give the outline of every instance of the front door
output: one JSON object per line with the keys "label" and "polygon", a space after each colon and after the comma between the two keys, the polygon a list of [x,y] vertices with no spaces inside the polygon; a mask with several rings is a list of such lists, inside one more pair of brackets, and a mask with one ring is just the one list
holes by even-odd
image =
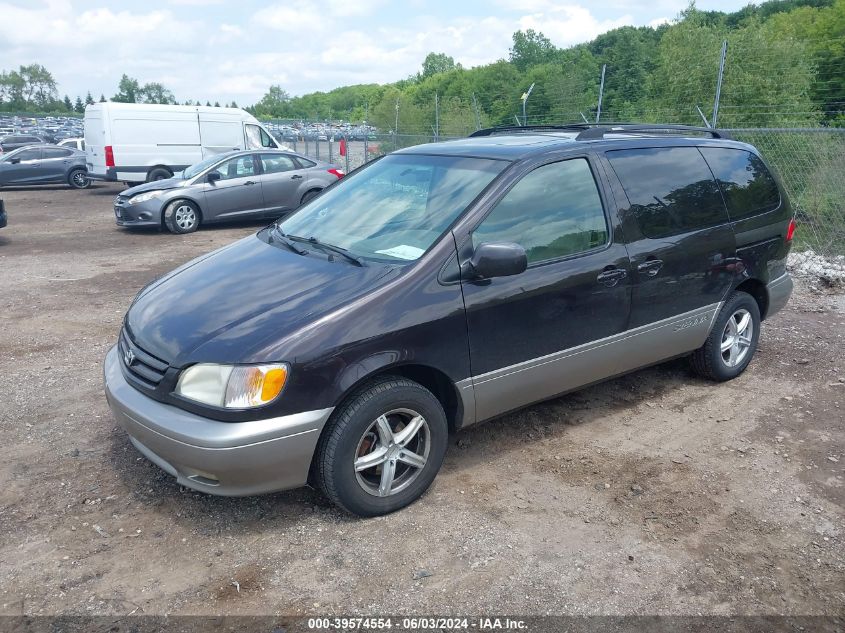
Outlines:
{"label": "front door", "polygon": [[3,161],[2,171],[0,171],[0,178],[2,178],[2,184],[27,184],[36,183],[40,180],[41,174],[41,154],[42,150],[39,146],[23,149],[12,156],[6,157]]}
{"label": "front door", "polygon": [[73,152],[67,148],[59,147],[42,147],[41,172],[40,182],[61,182],[65,180],[65,176],[69,170]]}
{"label": "front door", "polygon": [[234,157],[218,165],[214,170],[220,174],[220,179],[206,183],[203,187],[205,202],[203,212],[205,221],[262,215],[264,208],[264,201],[256,157],[250,153]]}
{"label": "front door", "polygon": [[518,407],[553,396],[614,373],[614,360],[605,343],[623,334],[627,326],[630,300],[628,257],[614,213],[609,214],[595,166],[587,156],[540,165],[525,175],[503,196],[460,247],[463,262],[481,242],[517,242],[527,251],[528,269],[520,275],[482,280],[463,278],[462,285],[465,302],[477,422]]}

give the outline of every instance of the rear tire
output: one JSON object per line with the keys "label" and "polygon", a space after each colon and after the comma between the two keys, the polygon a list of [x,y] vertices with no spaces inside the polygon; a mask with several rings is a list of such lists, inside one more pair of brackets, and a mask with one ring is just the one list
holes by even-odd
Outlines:
{"label": "rear tire", "polygon": [[90,187],[91,181],[87,176],[86,170],[82,169],[72,169],[68,175],[68,182],[69,186],[75,189],[85,189]]}
{"label": "rear tire", "polygon": [[172,178],[173,174],[167,169],[162,167],[158,167],[153,169],[148,173],[146,182],[150,182]]}
{"label": "rear tire", "polygon": [[163,214],[164,225],[174,234],[186,234],[196,231],[201,222],[201,214],[197,205],[191,201],[185,200],[177,200],[168,204],[165,208]]}
{"label": "rear tire", "polygon": [[303,196],[301,200],[300,206],[305,204],[317,196],[322,190],[318,189],[314,189],[306,192]]}
{"label": "rear tire", "polygon": [[745,292],[737,291],[730,296],[718,314],[712,329],[704,345],[692,354],[691,363],[693,370],[702,377],[719,382],[730,380],[740,375],[750,363],[758,344],[761,323],[759,307],[755,299]]}
{"label": "rear tire", "polygon": [[419,498],[429,487],[440,468],[445,455],[448,441],[448,426],[443,408],[435,396],[421,385],[401,377],[387,376],[363,386],[334,412],[321,437],[315,456],[314,479],[317,486],[335,505],[362,517],[383,515],[405,507]]}

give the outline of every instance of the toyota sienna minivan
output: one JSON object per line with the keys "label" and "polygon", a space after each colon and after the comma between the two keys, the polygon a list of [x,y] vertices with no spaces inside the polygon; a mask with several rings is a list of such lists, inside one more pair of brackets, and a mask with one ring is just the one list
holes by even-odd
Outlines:
{"label": "toyota sienna minivan", "polygon": [[129,308],[117,344],[105,357],[105,390],[115,417],[139,452],[190,488],[219,495],[251,495],[312,484],[340,507],[362,516],[385,514],[413,502],[430,486],[443,461],[449,433],[614,376],[680,356],[690,356],[694,371],[717,382],[732,379],[748,368],[758,344],[761,322],[785,306],[793,287],[785,265],[795,226],[787,197],[755,149],[710,129],[631,125],[485,129],[464,140],[411,147],[372,162],[333,185],[291,215],[254,234],[186,264],[143,288]]}

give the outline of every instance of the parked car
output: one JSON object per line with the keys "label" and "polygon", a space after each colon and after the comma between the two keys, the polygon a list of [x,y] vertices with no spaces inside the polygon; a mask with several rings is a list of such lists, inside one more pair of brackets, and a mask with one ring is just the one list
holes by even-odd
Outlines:
{"label": "parked car", "polygon": [[84,138],[78,137],[76,138],[67,138],[59,142],[58,145],[60,147],[70,147],[74,149],[84,152],[85,150],[85,142]]}
{"label": "parked car", "polygon": [[90,186],[85,163],[85,154],[75,149],[50,145],[30,145],[0,155],[0,186],[64,183],[75,189],[84,189]]}
{"label": "parked car", "polygon": [[258,152],[242,151],[213,156],[192,166],[172,178],[144,184],[128,189],[117,196],[114,206],[117,225],[125,227],[148,226],[164,226],[174,233],[188,233],[196,230],[200,225],[249,218],[264,218],[275,219],[303,204],[342,177],[344,173],[335,165],[315,161],[294,153],[269,149]]}
{"label": "parked car", "polygon": [[24,134],[12,134],[0,138],[0,149],[4,153],[29,145],[45,143],[45,139],[34,135]]}
{"label": "parked car", "polygon": [[279,148],[278,144],[254,117],[241,109],[232,108],[104,102],[86,106],[84,124],[88,171],[94,179],[138,183],[167,179],[199,161],[234,150],[247,149]]}
{"label": "parked car", "polygon": [[312,483],[336,504],[363,517],[391,512],[417,499],[431,484],[443,460],[450,432],[632,370],[687,354],[698,374],[716,381],[732,380],[747,368],[759,343],[760,323],[784,307],[793,287],[785,265],[795,226],[788,198],[752,146],[732,141],[711,130],[678,127],[577,125],[557,128],[484,130],[467,139],[407,148],[366,165],[289,216],[255,234],[189,263],[143,288],[129,309],[117,345],[108,352],[104,366],[107,397],[116,418],[138,450],[187,487],[220,495],[256,494]]}

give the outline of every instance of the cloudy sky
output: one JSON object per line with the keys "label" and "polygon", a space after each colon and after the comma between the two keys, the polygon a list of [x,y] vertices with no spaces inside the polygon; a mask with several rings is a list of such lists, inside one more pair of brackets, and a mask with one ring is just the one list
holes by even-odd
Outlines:
{"label": "cloudy sky", "polygon": [[[442,1],[404,0],[293,0],[274,2],[255,0],[193,0],[100,2],[96,0],[0,0],[0,71],[35,62],[45,65],[58,81],[60,94],[114,94],[121,74],[125,72],[143,82],[158,81],[170,88],[179,100],[194,99],[251,104],[261,97],[269,85],[279,83],[291,94],[330,89],[343,84],[396,81],[417,71],[428,51],[445,52],[467,67],[506,57],[514,30],[539,29],[559,47],[585,41],[604,31],[623,25],[648,25],[674,18],[686,5],[688,0],[609,0],[601,3],[542,0],[460,0]],[[746,4],[745,0],[698,0],[699,9],[733,11]]]}

